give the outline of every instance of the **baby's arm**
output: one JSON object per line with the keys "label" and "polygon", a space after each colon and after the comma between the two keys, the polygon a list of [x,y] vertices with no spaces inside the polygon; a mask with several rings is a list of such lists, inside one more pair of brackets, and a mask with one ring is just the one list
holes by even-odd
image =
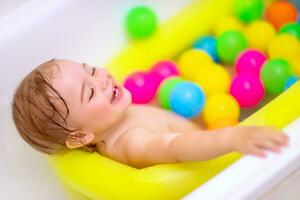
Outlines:
{"label": "baby's arm", "polygon": [[113,157],[117,158],[118,152],[123,154],[126,158],[121,160],[127,160],[128,164],[138,167],[144,167],[161,163],[172,163],[182,161],[202,161],[212,159],[235,150],[247,154],[252,154],[260,156],[264,156],[264,150],[279,151],[280,146],[287,144],[288,140],[287,136],[284,134],[279,134],[279,130],[267,127],[231,127],[218,130],[210,131],[197,131],[189,133],[177,133],[173,132],[167,133],[153,133],[142,128],[129,131],[121,136],[114,146],[115,152]]}

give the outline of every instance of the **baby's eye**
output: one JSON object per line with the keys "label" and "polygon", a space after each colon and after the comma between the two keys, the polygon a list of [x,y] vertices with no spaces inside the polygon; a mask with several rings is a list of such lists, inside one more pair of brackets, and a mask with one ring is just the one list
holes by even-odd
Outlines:
{"label": "baby's eye", "polygon": [[94,67],[92,67],[92,76],[95,74],[96,68]]}
{"label": "baby's eye", "polygon": [[91,88],[91,94],[90,92],[89,102],[94,96],[95,92],[94,88]]}

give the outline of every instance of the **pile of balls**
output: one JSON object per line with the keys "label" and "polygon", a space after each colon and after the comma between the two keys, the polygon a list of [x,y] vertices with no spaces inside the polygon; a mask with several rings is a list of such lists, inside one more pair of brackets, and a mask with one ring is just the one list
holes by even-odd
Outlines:
{"label": "pile of balls", "polygon": [[297,8],[291,3],[287,1],[272,1],[267,7],[262,0],[234,0],[234,15],[222,19],[214,28],[211,35],[202,36],[193,44],[191,48],[183,52],[175,61],[167,60],[159,61],[146,72],[136,72],[127,78],[124,85],[132,94],[133,103],[148,103],[157,99],[162,107],[173,111],[187,118],[194,118],[202,115],[209,129],[213,129],[235,125],[239,122],[240,108],[245,109],[256,108],[267,94],[278,95],[299,80],[300,70],[300,24],[297,20],[298,14]]}

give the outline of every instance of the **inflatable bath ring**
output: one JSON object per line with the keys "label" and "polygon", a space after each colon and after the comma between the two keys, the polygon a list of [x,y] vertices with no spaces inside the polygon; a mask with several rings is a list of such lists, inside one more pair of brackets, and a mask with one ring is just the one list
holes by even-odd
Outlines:
{"label": "inflatable bath ring", "polygon": [[[128,200],[179,199],[217,174],[232,163],[242,156],[236,153],[231,153],[210,161],[202,162],[170,164],[163,164],[141,169],[137,169],[114,161],[102,156],[97,153],[89,153],[78,150],[59,156],[49,156],[48,159],[54,170],[65,184],[67,195],[73,200],[105,199],[112,200]],[[146,41],[133,44],[127,48],[113,60],[109,66],[111,71],[120,80],[125,76],[134,70],[144,69],[155,61],[164,58],[171,58],[188,46],[201,34],[206,34],[217,20],[230,12],[231,4],[231,0],[209,0],[205,1],[196,1],[168,22],[151,38]],[[300,81],[260,110],[241,123],[241,125],[271,125],[282,128],[300,116],[300,107],[298,104],[300,97]],[[182,36],[181,40],[177,40],[176,33]],[[140,66],[132,70],[131,66]],[[117,67],[122,65],[122,69]],[[163,46],[167,48],[160,48]]]}

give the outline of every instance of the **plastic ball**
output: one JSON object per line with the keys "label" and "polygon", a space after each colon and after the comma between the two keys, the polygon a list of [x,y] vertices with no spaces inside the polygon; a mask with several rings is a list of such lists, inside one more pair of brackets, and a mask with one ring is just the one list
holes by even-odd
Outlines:
{"label": "plastic ball", "polygon": [[239,74],[247,74],[257,76],[259,77],[260,76],[260,72],[263,64],[266,60],[267,58],[265,54],[259,51],[251,49],[249,49],[244,51],[239,55],[235,64],[236,72]]}
{"label": "plastic ball", "polygon": [[202,50],[194,49],[190,49],[181,54],[178,60],[179,69],[182,76],[190,80],[193,80],[196,73],[194,72],[200,71],[204,68],[205,68],[212,63],[213,63],[213,59],[212,58],[209,54]]}
{"label": "plastic ball", "polygon": [[156,93],[156,91],[159,86],[161,79],[160,75],[155,72],[150,73],[144,72],[136,72],[127,77],[127,78],[124,83],[124,87],[128,89],[131,93],[132,97],[132,101],[133,103],[142,104],[148,103],[152,100]]}
{"label": "plastic ball", "polygon": [[248,23],[254,20],[260,19],[262,17],[264,9],[264,4],[263,0],[234,0],[233,8],[234,10],[235,15],[241,20],[246,23]]}
{"label": "plastic ball", "polygon": [[125,20],[126,29],[129,34],[132,38],[139,39],[146,38],[153,34],[156,29],[157,25],[157,19],[156,15],[153,10],[145,6],[139,6],[132,8],[128,13]]}
{"label": "plastic ball", "polygon": [[282,35],[277,35],[274,39],[270,44],[268,48],[268,54],[270,58],[281,58],[286,60],[290,62],[295,59],[299,57],[300,53],[300,44],[298,40],[295,37],[288,34],[280,34]]}
{"label": "plastic ball", "polygon": [[300,40],[300,24],[296,23],[290,23],[288,24],[287,24],[281,27],[281,30],[280,28],[279,33],[285,33],[290,34],[294,36],[299,40]]}
{"label": "plastic ball", "polygon": [[170,96],[171,92],[175,86],[177,84],[184,81],[182,78],[175,76],[171,76],[173,77],[166,78],[160,85],[158,91],[158,98],[160,105],[164,108],[169,109],[171,108],[170,103]]}
{"label": "plastic ball", "polygon": [[231,84],[230,90],[230,94],[237,100],[241,108],[250,108],[255,106],[258,105],[263,98],[264,96],[264,87],[261,81],[258,77],[250,75],[240,74],[242,75],[237,75],[233,80]]}
{"label": "plastic ball", "polygon": [[282,59],[271,59],[264,64],[261,72],[261,76],[266,90],[267,91],[272,94],[278,94],[284,91],[285,84],[288,79],[292,74],[292,70],[290,64],[286,61]]}
{"label": "plastic ball", "polygon": [[297,8],[291,3],[287,1],[276,1],[267,7],[266,12],[266,19],[272,23],[275,27],[277,29],[281,28],[284,24],[288,23],[295,22],[297,21],[297,17],[298,13]]}
{"label": "plastic ball", "polygon": [[211,66],[209,66],[205,69],[201,70],[201,72],[197,73],[197,74],[194,81],[202,88],[207,96],[217,93],[223,92],[227,92],[229,90],[230,82],[231,81],[230,76],[228,72],[223,66],[216,64],[211,64]]}
{"label": "plastic ball", "polygon": [[247,41],[245,37],[241,32],[237,31],[227,31],[229,32],[224,32],[217,40],[217,51],[219,56],[221,60],[222,61],[229,64],[232,64],[235,60],[237,56],[240,52],[248,47]]}
{"label": "plastic ball", "polygon": [[217,54],[216,43],[216,38],[215,38],[212,36],[205,36],[200,38],[194,43],[193,48],[204,50],[206,52],[212,57],[215,62],[219,62],[219,58]]}
{"label": "plastic ball", "polygon": [[289,88],[299,80],[300,80],[300,78],[296,76],[290,76],[286,82],[284,88],[284,90],[287,90]]}
{"label": "plastic ball", "polygon": [[170,99],[171,109],[178,114],[184,117],[189,118],[193,118],[198,116],[203,109],[205,102],[205,97],[204,93],[200,87],[195,84],[191,82],[182,82],[177,84],[174,88],[171,93]]}
{"label": "plastic ball", "polygon": [[214,130],[223,128],[228,127],[236,126],[239,122],[237,119],[232,119],[228,118],[230,119],[222,119],[218,120],[213,123],[209,124],[207,127],[208,130]]}
{"label": "plastic ball", "polygon": [[160,75],[161,79],[161,81],[168,77],[173,76],[179,75],[179,71],[178,70],[175,62],[168,60],[164,60],[159,62],[154,65],[153,66],[151,69],[152,73],[154,71],[158,73]]}
{"label": "plastic ball", "polygon": [[221,119],[231,119],[238,120],[240,114],[240,110],[238,102],[230,94],[224,93],[220,93],[211,96],[207,98],[205,108],[204,106],[203,115],[203,119],[205,123],[209,125]]}
{"label": "plastic ball", "polygon": [[248,27],[246,27],[245,31],[245,35],[248,41],[250,49],[251,48],[253,48],[262,51],[266,51],[267,48],[276,35],[276,31],[273,25],[270,23],[266,21],[262,20],[258,20],[250,23]]}
{"label": "plastic ball", "polygon": [[244,30],[244,24],[238,19],[232,16],[228,16],[228,17],[223,18],[217,22],[213,29],[214,34],[217,36],[219,36],[225,32],[230,31],[238,31],[243,32]]}
{"label": "plastic ball", "polygon": [[296,58],[290,61],[289,63],[290,63],[292,67],[293,73],[299,76],[300,76],[300,57]]}

